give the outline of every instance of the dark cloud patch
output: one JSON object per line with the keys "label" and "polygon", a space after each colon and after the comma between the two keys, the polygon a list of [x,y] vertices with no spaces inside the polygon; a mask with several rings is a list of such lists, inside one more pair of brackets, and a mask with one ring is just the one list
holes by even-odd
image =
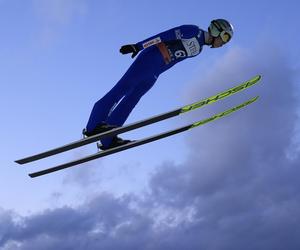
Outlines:
{"label": "dark cloud patch", "polygon": [[1,225],[9,225],[10,230],[5,232],[5,236],[1,241],[1,250],[10,245],[14,245],[15,249],[91,249],[139,249],[137,242],[141,244],[146,244],[145,237],[147,234],[147,229],[151,226],[151,222],[147,216],[136,212],[131,206],[134,200],[134,196],[125,196],[119,199],[107,194],[102,194],[91,201],[78,208],[64,207],[52,210],[47,210],[42,213],[22,218],[21,223],[16,224],[12,221],[12,217],[8,214],[1,216]]}
{"label": "dark cloud patch", "polygon": [[[181,166],[176,166],[169,164],[162,166],[152,179],[152,187],[154,198],[167,206],[187,206],[193,204],[196,211],[194,219],[199,221],[199,232],[206,231],[204,241],[209,242],[214,241],[214,236],[217,240],[206,249],[295,249],[300,248],[300,241],[296,239],[300,229],[296,224],[300,217],[300,213],[297,209],[300,202],[299,194],[300,186],[298,179],[300,172],[300,159],[299,154],[292,160],[287,157],[287,152],[293,140],[297,118],[297,101],[294,94],[295,90],[295,76],[290,69],[285,57],[275,48],[271,46],[267,49],[256,48],[255,52],[261,56],[258,62],[257,57],[247,56],[239,51],[232,51],[227,56],[228,65],[220,64],[213,68],[218,72],[229,72],[234,69],[243,68],[239,74],[242,80],[250,76],[248,71],[262,73],[263,80],[260,86],[247,92],[251,94],[259,93],[261,97],[259,102],[236,114],[210,125],[191,132],[188,141],[191,150],[189,160]],[[197,86],[202,86],[207,82],[223,82],[223,74],[213,74],[197,83]],[[231,106],[244,100],[247,94],[242,94],[226,104]],[[199,99],[203,91],[191,90],[192,99]],[[236,76],[232,76],[232,82],[237,82]],[[218,106],[206,112],[217,111]],[[208,84],[206,88],[215,88]],[[211,246],[217,242],[216,248]],[[226,81],[231,78],[228,74]],[[196,115],[191,119],[198,119]]]}
{"label": "dark cloud patch", "polygon": [[[297,118],[297,101],[295,97],[294,75],[286,59],[276,47],[264,46],[250,51],[234,49],[221,60],[205,78],[201,80],[191,92],[190,99],[203,97],[203,92],[215,92],[224,89],[217,85],[207,85],[206,82],[219,82],[225,86],[227,82],[238,82],[258,73],[263,74],[263,80],[260,85],[219,105],[200,111],[207,115],[243,101],[247,98],[257,94],[261,96],[260,101],[229,117],[190,132],[187,136],[187,143],[191,153],[184,164],[177,164],[171,161],[161,164],[149,181],[149,192],[143,196],[126,195],[118,198],[110,194],[101,194],[77,207],[65,207],[49,210],[16,220],[16,215],[6,211],[0,212],[0,248],[5,250],[50,249],[132,249],[168,249],[247,250],[283,249],[296,250],[300,249],[300,225],[300,197],[299,193],[300,157],[298,153],[291,160],[287,155],[294,137]],[[198,119],[197,113],[188,119]]]}

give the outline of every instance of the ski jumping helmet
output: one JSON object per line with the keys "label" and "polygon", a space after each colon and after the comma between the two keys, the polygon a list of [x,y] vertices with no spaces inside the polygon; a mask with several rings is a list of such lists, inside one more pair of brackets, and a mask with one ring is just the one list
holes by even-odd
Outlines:
{"label": "ski jumping helmet", "polygon": [[225,43],[229,42],[233,35],[233,27],[227,20],[223,19],[214,19],[216,20],[212,20],[208,30],[211,36],[216,37],[220,36],[223,42]]}

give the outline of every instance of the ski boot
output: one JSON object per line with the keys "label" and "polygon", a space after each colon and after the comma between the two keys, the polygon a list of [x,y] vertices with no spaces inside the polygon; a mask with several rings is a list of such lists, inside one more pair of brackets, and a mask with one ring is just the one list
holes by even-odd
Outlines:
{"label": "ski boot", "polygon": [[127,144],[131,142],[135,142],[133,140],[129,140],[123,139],[117,136],[113,136],[115,137],[112,137],[112,141],[110,145],[107,147],[103,146],[101,143],[97,143],[97,146],[99,150],[106,150],[121,146]]}
{"label": "ski boot", "polygon": [[[111,125],[104,122],[103,122],[98,125],[97,125],[93,131],[89,132],[85,129],[84,128],[82,133],[84,137],[89,137],[98,134],[114,129],[118,127],[119,126],[113,125]],[[126,144],[133,141],[129,140],[124,140],[121,138],[117,136],[113,136],[112,138],[112,142],[108,147],[104,147],[101,143],[98,142],[97,144],[97,148],[100,150],[104,150],[117,147]]]}
{"label": "ski boot", "polygon": [[111,125],[104,122],[101,122],[103,123],[98,124],[93,131],[89,132],[88,132],[86,128],[83,129],[82,133],[84,137],[88,137],[98,134],[111,130],[118,127],[119,126],[114,125]]}

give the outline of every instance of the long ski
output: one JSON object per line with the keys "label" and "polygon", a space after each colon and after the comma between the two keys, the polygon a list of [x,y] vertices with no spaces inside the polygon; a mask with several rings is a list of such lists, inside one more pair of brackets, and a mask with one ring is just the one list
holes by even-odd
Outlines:
{"label": "long ski", "polygon": [[36,177],[47,174],[67,168],[80,164],[99,158],[122,151],[148,143],[167,137],[173,135],[177,134],[196,127],[201,126],[205,124],[226,116],[250,104],[254,102],[259,98],[257,96],[233,108],[232,108],[208,118],[173,130],[142,139],[114,148],[98,152],[98,153],[90,155],[86,157],[57,166],[40,171],[28,174],[31,178]]}
{"label": "long ski", "polygon": [[228,97],[233,95],[254,85],[261,79],[261,75],[257,75],[249,80],[227,90],[189,105],[184,106],[175,110],[171,111],[149,118],[121,127],[99,134],[79,140],[63,146],[59,147],[40,153],[22,159],[16,160],[16,163],[23,164],[31,162],[38,160],[61,153],[79,147],[98,141],[102,138],[112,136],[123,133],[145,126],[188,112],[205,106],[211,104]]}

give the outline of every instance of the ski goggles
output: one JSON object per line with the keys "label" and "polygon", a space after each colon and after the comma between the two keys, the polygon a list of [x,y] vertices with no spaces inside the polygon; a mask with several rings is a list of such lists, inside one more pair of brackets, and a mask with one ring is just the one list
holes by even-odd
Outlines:
{"label": "ski goggles", "polygon": [[231,37],[231,36],[228,32],[224,31],[222,31],[219,36],[220,36],[223,42],[226,43],[230,41]]}
{"label": "ski goggles", "polygon": [[219,31],[219,35],[224,43],[230,42],[229,41],[231,38],[231,34],[226,31],[222,29],[221,28],[218,23],[214,20],[213,19],[212,23],[217,30]]}

